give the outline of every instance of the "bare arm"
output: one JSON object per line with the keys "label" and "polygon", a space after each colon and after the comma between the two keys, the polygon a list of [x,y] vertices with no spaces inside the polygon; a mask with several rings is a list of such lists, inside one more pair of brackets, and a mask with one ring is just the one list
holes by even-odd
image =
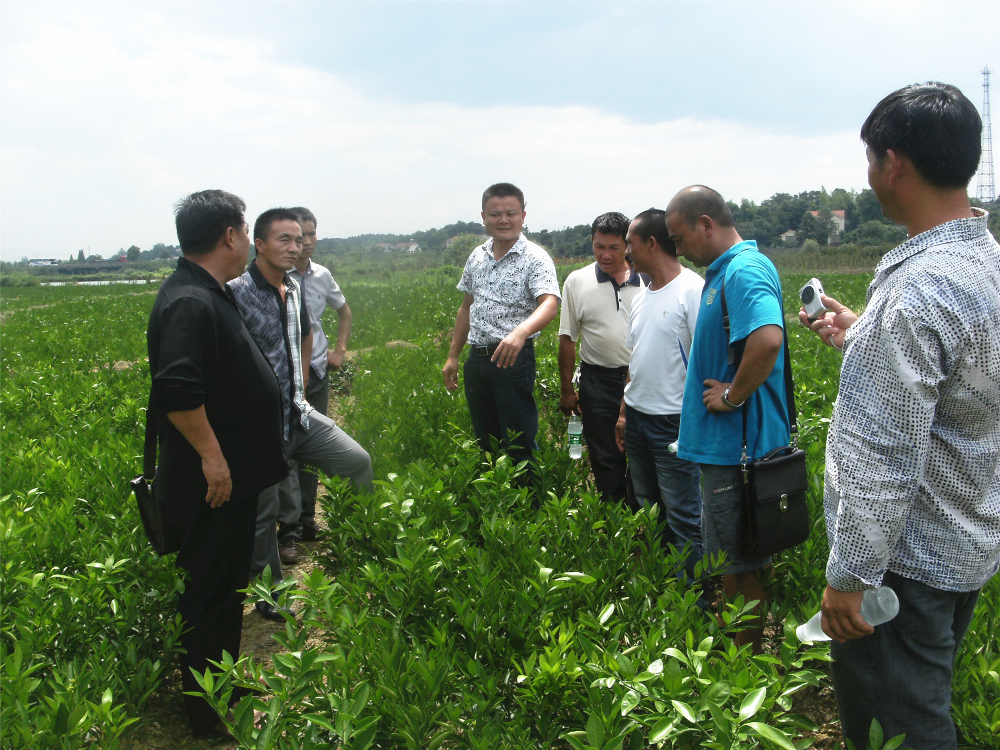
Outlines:
{"label": "bare arm", "polygon": [[747,338],[742,360],[732,383],[723,383],[710,379],[704,381],[703,401],[710,413],[724,413],[733,410],[721,400],[725,389],[730,388],[728,399],[732,404],[740,405],[754,393],[770,374],[775,364],[783,342],[783,329],[777,325],[765,325],[753,331]]}
{"label": "bare arm", "polygon": [[232,492],[232,482],[227,461],[223,455],[214,431],[208,421],[204,405],[196,409],[184,411],[175,411],[167,413],[167,417],[170,421],[198,453],[202,460],[202,469],[208,485],[205,501],[210,503],[212,508],[217,508],[229,500]]}
{"label": "bare arm", "polygon": [[459,355],[468,338],[470,327],[470,311],[474,298],[471,294],[466,293],[457,313],[447,360],[442,372],[445,385],[448,390],[454,392],[458,387],[458,363]]}
{"label": "bare arm", "polygon": [[565,414],[581,414],[578,402],[579,398],[573,386],[572,380],[576,364],[576,344],[569,335],[560,334],[559,338],[558,361],[558,366],[560,378],[561,392],[559,407]]}
{"label": "bare arm", "polygon": [[532,335],[542,330],[554,319],[558,312],[558,298],[553,294],[544,294],[537,297],[538,306],[532,314],[505,337],[499,344],[491,360],[497,363],[498,367],[508,367],[513,365],[526,340]]}
{"label": "bare arm", "polygon": [[338,320],[337,329],[337,341],[334,350],[328,350],[327,358],[329,367],[336,369],[342,365],[346,354],[346,350],[352,324],[352,314],[347,302],[341,308],[337,309]]}
{"label": "bare arm", "polygon": [[[623,397],[621,404],[619,417],[615,427],[615,437],[617,446],[622,453],[626,451],[624,438],[626,423],[626,403]],[[626,386],[630,381],[630,372],[626,377]]]}

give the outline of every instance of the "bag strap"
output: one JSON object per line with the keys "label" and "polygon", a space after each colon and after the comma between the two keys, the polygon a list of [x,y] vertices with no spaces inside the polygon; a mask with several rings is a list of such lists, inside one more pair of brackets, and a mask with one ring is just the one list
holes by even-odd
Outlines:
{"label": "bag strap", "polygon": [[144,480],[152,483],[155,473],[157,446],[157,420],[156,413],[153,406],[153,396],[151,387],[146,414],[146,420],[144,450],[143,475]]}
{"label": "bag strap", "polygon": [[[797,435],[797,416],[794,395],[794,390],[787,333],[784,316],[783,300],[781,304],[784,358],[784,377],[786,402],[792,439],[793,444]],[[725,293],[725,270],[722,274],[721,299],[723,318],[723,327],[726,333],[727,353],[727,363],[738,368],[742,358],[742,353],[733,348],[729,343],[730,331],[730,321]],[[746,438],[747,426],[748,397],[742,405],[742,458],[741,462],[744,468],[748,460],[746,453],[747,442]]]}

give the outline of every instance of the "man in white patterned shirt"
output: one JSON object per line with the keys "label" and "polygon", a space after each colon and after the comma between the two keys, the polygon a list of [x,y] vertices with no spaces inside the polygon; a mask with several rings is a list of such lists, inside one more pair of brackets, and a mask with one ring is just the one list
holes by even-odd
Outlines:
{"label": "man in white patterned shirt", "polygon": [[[297,214],[283,207],[264,211],[253,225],[256,256],[248,271],[227,283],[247,328],[275,373],[281,394],[285,457],[318,468],[328,475],[348,478],[361,487],[370,489],[373,475],[370,457],[364,449],[325,415],[314,410],[304,398],[306,385],[303,364],[311,359],[312,340],[308,315],[301,303],[300,288],[288,273],[293,267],[302,245],[302,231]],[[279,484],[260,492],[251,578],[258,576],[269,566],[273,581],[283,580],[277,537],[276,523],[279,511]],[[283,614],[267,602],[258,601],[256,610],[266,619],[283,620]]]}
{"label": "man in white patterned shirt", "polygon": [[[446,388],[453,393],[458,387],[459,355],[467,340],[471,350],[464,366],[465,392],[476,437],[483,451],[493,450],[495,445],[505,450],[514,462],[529,461],[529,475],[539,422],[533,394],[536,369],[533,340],[558,313],[559,287],[553,262],[541,247],[527,240],[521,232],[525,216],[523,192],[510,183],[498,183],[487,189],[482,197],[482,215],[489,239],[470,254],[458,287],[464,294],[456,319],[447,361],[442,371]],[[512,441],[508,439],[511,432],[518,434]]]}
{"label": "man in white patterned shirt", "polygon": [[[906,746],[917,750],[958,746],[950,711],[953,662],[972,618],[980,589],[997,571],[1000,558],[1000,247],[987,230],[987,213],[970,207],[966,190],[980,159],[981,120],[973,104],[954,86],[930,83],[905,87],[882,100],[867,118],[860,135],[867,148],[869,182],[887,217],[906,226],[910,239],[884,256],[868,289],[866,311],[859,317],[832,298],[823,297],[829,312],[811,325],[802,311],[799,318],[844,355],[840,387],[827,442],[825,504],[830,551],[823,605],[823,628],[832,638],[833,674],[844,737],[864,748],[873,717],[889,737],[906,733]],[[873,629],[859,614],[863,591],[888,584],[901,601],[898,617]]]}

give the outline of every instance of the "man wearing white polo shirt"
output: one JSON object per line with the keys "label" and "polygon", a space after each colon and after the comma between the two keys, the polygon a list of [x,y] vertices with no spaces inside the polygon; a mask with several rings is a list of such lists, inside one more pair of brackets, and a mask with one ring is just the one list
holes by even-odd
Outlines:
{"label": "man wearing white polo shirt", "polygon": [[[561,388],[560,407],[564,413],[582,415],[584,437],[597,489],[604,500],[623,501],[626,496],[626,458],[616,445],[615,430],[626,381],[631,350],[626,346],[629,314],[633,299],[643,286],[640,275],[630,269],[625,260],[629,219],[621,213],[609,212],[597,217],[592,225],[592,245],[595,262],[570,274],[564,284],[560,322],[558,359]],[[580,345],[579,395],[573,387],[578,340]]]}

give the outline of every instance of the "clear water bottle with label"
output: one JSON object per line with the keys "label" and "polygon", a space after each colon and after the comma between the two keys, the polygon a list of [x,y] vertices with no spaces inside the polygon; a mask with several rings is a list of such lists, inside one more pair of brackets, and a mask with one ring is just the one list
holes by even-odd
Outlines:
{"label": "clear water bottle with label", "polygon": [[580,416],[576,415],[571,415],[569,420],[568,433],[568,450],[570,458],[579,460],[582,456],[582,421]]}
{"label": "clear water bottle with label", "polygon": [[[865,591],[863,597],[861,607],[861,616],[869,625],[876,626],[892,620],[898,613],[899,609],[898,599],[894,591],[888,586],[883,586],[877,589]],[[807,622],[799,626],[796,630],[796,636],[800,642],[805,642],[827,641],[832,639],[821,629],[822,611],[819,611]]]}

